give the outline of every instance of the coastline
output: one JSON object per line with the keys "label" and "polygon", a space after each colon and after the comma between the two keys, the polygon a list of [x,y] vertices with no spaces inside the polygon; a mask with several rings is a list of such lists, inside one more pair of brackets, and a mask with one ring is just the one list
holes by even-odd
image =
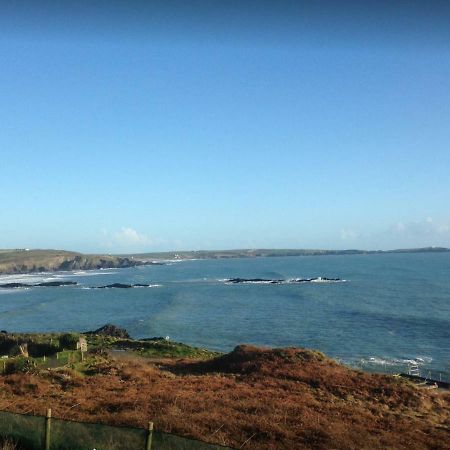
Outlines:
{"label": "coastline", "polygon": [[152,263],[131,257],[108,255],[91,255],[61,250],[0,250],[0,275],[8,275],[31,274],[44,273],[67,272],[77,270],[95,270],[121,268],[125,268],[151,264]]}
{"label": "coastline", "polygon": [[252,249],[179,251],[144,253],[113,255],[91,254],[85,254],[63,250],[32,250],[26,249],[0,250],[0,275],[40,274],[62,272],[69,272],[73,270],[99,270],[125,268],[147,265],[164,265],[189,260],[222,259],[303,256],[332,256],[402,254],[409,253],[449,253],[450,249],[442,247],[426,247],[422,248],[383,250],[360,250],[356,249],[338,250],[303,249]]}

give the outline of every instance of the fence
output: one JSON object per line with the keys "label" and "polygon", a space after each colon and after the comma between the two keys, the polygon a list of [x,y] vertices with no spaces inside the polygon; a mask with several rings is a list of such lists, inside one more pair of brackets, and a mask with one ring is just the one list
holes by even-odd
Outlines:
{"label": "fence", "polygon": [[49,417],[24,415],[5,412],[0,412],[0,436],[12,438],[28,450],[131,450],[223,450],[228,448],[157,431],[126,427],[117,427],[99,424],[86,423],[63,420]]}

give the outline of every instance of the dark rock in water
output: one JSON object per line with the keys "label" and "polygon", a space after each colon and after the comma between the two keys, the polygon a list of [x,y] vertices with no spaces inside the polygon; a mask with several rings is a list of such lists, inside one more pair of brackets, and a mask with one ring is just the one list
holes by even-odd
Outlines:
{"label": "dark rock in water", "polygon": [[339,278],[315,277],[317,278],[298,278],[285,280],[283,279],[269,279],[255,278],[251,279],[239,278],[231,278],[226,280],[227,283],[237,284],[241,283],[248,284],[295,284],[315,282],[335,282],[344,281]]}
{"label": "dark rock in water", "polygon": [[17,283],[12,283],[0,284],[0,288],[10,289],[13,288],[39,287],[56,287],[73,285],[77,285],[77,282],[71,281],[52,281],[50,282],[43,282],[35,284]]}
{"label": "dark rock in water", "polygon": [[97,287],[98,289],[115,288],[131,288],[134,286],[130,284],[118,283],[113,283],[113,284],[102,286]]}
{"label": "dark rock in water", "polygon": [[103,286],[93,287],[93,289],[103,289],[112,288],[127,289],[137,287],[148,287],[151,285],[147,284],[143,284],[139,283],[135,284],[115,283],[112,284]]}
{"label": "dark rock in water", "polygon": [[64,286],[77,285],[77,282],[71,281],[51,281],[49,282],[44,282],[36,284],[32,285],[34,286],[39,287],[57,287]]}
{"label": "dark rock in water", "polygon": [[294,279],[288,281],[291,283],[307,283],[312,281],[312,279],[305,279],[301,278],[298,278]]}
{"label": "dark rock in water", "polygon": [[278,284],[283,282],[285,280],[275,280],[267,279],[255,278],[251,279],[237,278],[230,278],[232,279],[227,279],[226,282],[231,283],[237,284],[240,283],[246,283],[265,284]]}
{"label": "dark rock in water", "polygon": [[86,334],[95,334],[99,335],[110,336],[123,339],[130,339],[130,335],[129,334],[125,329],[121,328],[118,327],[112,324],[107,324],[94,331],[90,331],[85,333]]}
{"label": "dark rock in water", "polygon": [[13,288],[17,288],[28,287],[33,286],[23,283],[6,283],[4,284],[0,284],[0,288],[10,289]]}

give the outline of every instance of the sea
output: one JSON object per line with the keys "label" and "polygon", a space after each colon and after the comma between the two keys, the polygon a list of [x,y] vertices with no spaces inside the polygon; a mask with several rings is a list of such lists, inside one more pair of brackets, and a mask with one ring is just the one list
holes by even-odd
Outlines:
{"label": "sea", "polygon": [[[170,340],[226,352],[241,344],[275,347],[301,347],[319,350],[346,365],[374,372],[406,372],[417,364],[422,375],[450,381],[450,253],[393,253],[387,254],[275,257],[168,261],[163,265],[152,265],[121,269],[0,276],[0,283],[17,282],[32,283],[63,280],[77,282],[77,286],[0,289],[0,329],[12,332],[32,332],[89,331],[108,323],[126,328],[134,338],[165,337]],[[227,283],[226,279],[239,278],[253,279],[338,278],[339,282],[269,283]],[[128,289],[91,289],[112,283],[147,284],[151,286]]]}

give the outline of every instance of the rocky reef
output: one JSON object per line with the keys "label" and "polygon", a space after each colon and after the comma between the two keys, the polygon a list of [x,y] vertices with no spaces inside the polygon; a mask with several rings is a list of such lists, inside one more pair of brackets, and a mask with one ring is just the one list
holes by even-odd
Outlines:
{"label": "rocky reef", "polygon": [[290,284],[313,283],[325,283],[342,282],[346,281],[339,278],[316,277],[314,278],[304,278],[282,279],[273,279],[253,278],[249,279],[243,278],[230,278],[225,280],[226,283],[231,284]]}

